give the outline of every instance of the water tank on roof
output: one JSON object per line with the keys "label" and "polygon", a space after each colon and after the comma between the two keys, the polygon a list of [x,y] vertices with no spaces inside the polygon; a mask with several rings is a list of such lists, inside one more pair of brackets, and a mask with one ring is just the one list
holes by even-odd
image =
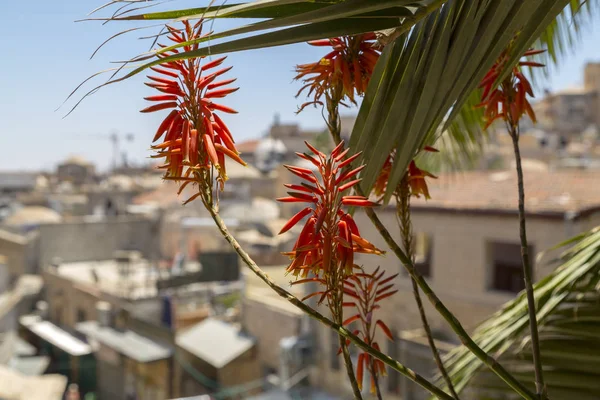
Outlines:
{"label": "water tank on roof", "polygon": [[264,173],[268,172],[276,168],[283,160],[287,152],[287,148],[281,140],[268,137],[260,142],[256,148],[254,154],[256,165],[259,170]]}

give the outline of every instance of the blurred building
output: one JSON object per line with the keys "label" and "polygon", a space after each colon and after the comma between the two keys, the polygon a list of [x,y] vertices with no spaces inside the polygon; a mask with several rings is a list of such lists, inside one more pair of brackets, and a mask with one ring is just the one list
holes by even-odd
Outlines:
{"label": "blurred building", "polygon": [[[517,195],[516,172],[511,170],[499,172],[467,172],[455,175],[446,175],[430,181],[431,200],[415,199],[412,206],[412,219],[416,241],[416,267],[427,280],[436,293],[467,329],[471,329],[523,289],[523,282],[518,233]],[[600,224],[600,173],[588,171],[562,171],[552,172],[525,170],[527,224],[534,279],[540,279],[556,267],[551,262],[560,250],[548,251],[541,260],[536,255],[577,234]],[[371,269],[380,266],[390,274],[400,273],[395,282],[399,292],[383,303],[378,317],[384,320],[399,339],[393,344],[383,337],[376,338],[386,353],[426,374],[436,369],[422,338],[421,327],[417,309],[414,303],[410,278],[363,212],[357,212],[355,218],[363,236],[389,253],[384,257],[358,255],[356,263]],[[339,360],[334,360],[337,349],[330,330],[319,326],[316,352],[322,355],[321,369],[315,376],[320,385],[333,393],[345,373]],[[390,394],[383,398],[425,399],[427,395],[392,371],[382,384]],[[434,335],[440,341],[442,349],[448,347],[444,342],[457,343],[456,337],[433,307],[424,298],[424,303]],[[379,209],[379,217],[391,232],[398,232],[395,217],[395,204]]]}
{"label": "blurred building", "polygon": [[538,118],[540,128],[559,135],[569,141],[581,134],[584,130],[591,126],[600,126],[600,63],[587,63],[584,69],[584,82],[582,86],[571,87],[554,93],[546,92],[544,98],[534,104],[534,109]]}
{"label": "blurred building", "polygon": [[[413,200],[412,215],[415,237],[416,266],[442,300],[467,329],[471,329],[523,289],[517,208],[516,173],[512,169],[498,172],[471,172],[442,176],[429,184],[432,200],[417,199]],[[247,275],[243,314],[247,330],[257,341],[259,360],[265,370],[265,375],[276,374],[282,382],[287,375],[285,364],[277,363],[277,356],[283,355],[281,347],[276,345],[287,337],[308,338],[308,347],[300,346],[297,366],[309,370],[304,382],[346,399],[352,394],[339,352],[337,333],[318,323],[305,322],[302,315],[284,300],[280,299],[253,275]],[[577,234],[600,224],[600,173],[591,171],[550,171],[526,163],[525,168],[526,206],[528,217],[528,237],[531,248],[534,279],[540,279],[556,267],[551,262],[560,250],[550,251],[540,259],[536,255]],[[363,236],[389,253],[383,257],[357,255],[356,263],[370,270],[380,266],[391,275],[400,273],[394,282],[400,292],[380,304],[382,308],[377,314],[392,330],[397,341],[391,342],[382,336],[376,338],[385,353],[431,378],[435,368],[414,302],[411,279],[363,212],[359,211],[354,215]],[[420,388],[388,368],[389,376],[381,380],[385,399],[421,400],[429,397]],[[427,314],[439,349],[444,353],[459,343],[447,324],[424,298]],[[379,217],[392,233],[397,232],[395,204],[379,209]],[[280,285],[287,288],[291,277],[284,275],[285,263],[280,267],[266,267],[268,274]],[[303,284],[290,288],[298,298],[316,290]],[[278,321],[267,327],[257,322],[263,320]],[[320,310],[328,316],[327,308],[320,306]],[[370,385],[365,382],[365,396]],[[297,210],[288,210],[286,217]]]}
{"label": "blurred building", "polygon": [[[176,347],[175,380],[178,384],[178,396],[189,396],[212,393],[222,391],[226,393],[235,387],[239,390],[244,386],[240,393],[233,391],[234,396],[241,394],[245,396],[259,392],[262,386],[261,377],[257,356],[255,341],[234,325],[213,318],[209,318],[176,335],[175,341]],[[204,379],[194,377],[194,371]]]}
{"label": "blurred building", "polygon": [[95,167],[93,164],[79,156],[71,156],[58,165],[56,175],[59,182],[68,182],[76,186],[80,186],[84,184],[93,182],[95,177]]}
{"label": "blurred building", "polygon": [[5,197],[12,198],[16,197],[16,195],[33,191],[41,184],[40,179],[41,174],[28,172],[0,172],[0,196]]}

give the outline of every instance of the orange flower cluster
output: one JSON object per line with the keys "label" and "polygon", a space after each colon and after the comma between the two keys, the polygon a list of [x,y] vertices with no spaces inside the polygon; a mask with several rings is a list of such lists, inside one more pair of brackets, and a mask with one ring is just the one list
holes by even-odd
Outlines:
{"label": "orange flower cluster", "polygon": [[284,186],[294,191],[288,192],[289,197],[276,199],[281,202],[290,202],[309,203],[310,205],[295,215],[285,224],[280,233],[286,232],[308,215],[308,218],[291,252],[285,253],[292,260],[287,269],[288,273],[306,278],[311,271],[317,277],[321,271],[325,275],[339,272],[338,268],[344,269],[344,276],[352,275],[354,266],[354,253],[382,254],[382,251],[360,236],[358,228],[351,215],[342,210],[342,206],[371,207],[378,205],[361,196],[343,195],[361,180],[353,178],[364,168],[362,167],[347,171],[345,169],[359,154],[346,158],[349,150],[344,150],[342,142],[327,156],[308,143],[306,144],[312,154],[297,153],[298,156],[311,162],[318,169],[318,176],[310,169],[292,166],[285,167],[304,181],[299,185],[288,184]]}
{"label": "orange flower cluster", "polygon": [[[502,72],[506,67],[510,54],[510,46],[502,54],[483,79],[479,87],[483,88],[482,101],[477,107],[485,107],[485,111],[484,116],[486,120],[486,124],[484,129],[486,129],[495,121],[499,119],[505,120],[514,126],[517,125],[522,115],[527,114],[532,121],[536,123],[536,116],[526,96],[535,97],[530,83],[521,71],[521,67],[544,67],[544,64],[531,61],[520,61],[516,66],[512,68],[511,73],[501,82],[499,88],[495,85]],[[531,49],[524,53],[525,57],[537,55],[545,51]]]}
{"label": "orange flower cluster", "polygon": [[303,80],[304,85],[297,94],[298,97],[304,90],[309,89],[307,96],[313,95],[313,100],[303,104],[300,108],[299,112],[309,105],[323,104],[319,99],[330,90],[341,89],[341,101],[346,98],[355,103],[354,94],[363,95],[367,87],[375,65],[381,53],[373,47],[376,43],[376,37],[374,33],[367,34],[312,41],[307,43],[314,46],[330,46],[334,49],[315,63],[304,64],[296,66],[296,80]]}
{"label": "orange flower cluster", "polygon": [[[427,177],[437,179],[437,177],[425,170],[418,168],[414,160],[412,160],[409,165],[407,170],[409,184],[412,195],[418,198],[422,195],[427,199],[431,199],[426,180]],[[394,152],[389,155],[384,164],[377,180],[374,186],[373,191],[376,196],[382,196],[385,194],[387,187],[389,178],[393,164]],[[438,150],[429,146],[425,146],[422,150],[430,152],[438,152]]]}
{"label": "orange flower cluster", "polygon": [[[398,292],[394,288],[393,281],[399,274],[385,277],[385,271],[380,272],[378,267],[372,274],[366,274],[364,270],[349,277],[344,280],[344,293],[356,301],[343,302],[344,306],[356,309],[356,314],[345,320],[342,325],[348,325],[357,320],[361,321],[361,329],[355,330],[353,334],[362,336],[362,340],[374,348],[380,351],[380,346],[375,340],[376,329],[379,329],[389,340],[395,341],[391,331],[385,323],[379,319],[374,322],[374,312],[381,307],[378,303]],[[371,360],[371,356],[365,352],[361,352],[358,357],[356,374],[358,385],[362,390],[362,385],[365,365],[371,374],[371,392],[376,393],[375,377],[386,375],[385,363],[377,359]]]}
{"label": "orange flower cluster", "polygon": [[[236,111],[226,106],[213,102],[214,99],[222,98],[239,89],[228,87],[236,79],[217,80],[217,78],[229,71],[231,67],[209,72],[224,62],[226,57],[222,57],[201,65],[202,58],[165,62],[151,69],[161,76],[148,76],[150,81],[146,85],[155,89],[162,94],[144,98],[155,104],[140,111],[146,113],[169,109],[172,110],[159,126],[153,140],[155,142],[164,136],[162,143],[152,146],[156,153],[153,158],[165,158],[166,162],[158,168],[166,169],[165,178],[183,183],[180,193],[189,182],[211,187],[212,181],[206,182],[207,173],[203,173],[214,167],[218,170],[218,180],[222,186],[226,179],[225,156],[241,164],[246,165],[240,157],[229,129],[216,112],[236,113]],[[169,33],[168,39],[175,43],[182,43],[202,37],[202,20],[193,26],[187,21],[183,21],[184,27],[180,30],[167,26]],[[162,58],[178,53],[177,48],[158,55]],[[185,51],[198,49],[198,44],[184,46]]]}

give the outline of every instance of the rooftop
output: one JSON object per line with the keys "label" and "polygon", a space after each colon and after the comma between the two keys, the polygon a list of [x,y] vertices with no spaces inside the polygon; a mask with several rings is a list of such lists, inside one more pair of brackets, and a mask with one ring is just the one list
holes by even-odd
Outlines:
{"label": "rooftop", "polygon": [[240,333],[239,329],[232,325],[213,318],[208,318],[203,321],[184,331],[176,335],[175,341],[177,345],[192,354],[205,361],[216,368],[222,368],[243,354],[254,346],[254,341],[249,337],[245,336]]}
{"label": "rooftop", "polygon": [[[511,170],[498,172],[469,172],[445,176],[428,180],[431,197],[430,201],[423,198],[413,200],[414,208],[423,210],[432,209],[458,210],[465,211],[497,211],[516,212],[518,204],[517,183],[516,172]],[[526,170],[524,174],[524,183],[526,191],[526,211],[533,214],[545,215],[562,215],[568,212],[584,214],[600,209],[600,172],[588,171],[559,171],[549,172]]]}
{"label": "rooftop", "polygon": [[37,178],[39,174],[35,173],[27,172],[0,172],[0,187],[4,189],[19,190],[31,190],[36,186]]}
{"label": "rooftop", "polygon": [[[286,312],[290,314],[299,315],[304,314],[299,309],[286,300],[281,297],[271,289],[265,285],[263,281],[248,269],[244,268],[242,271],[244,278],[246,289],[245,295],[249,300],[263,303],[267,307],[272,307]],[[301,298],[305,296],[307,288],[303,285],[297,285],[291,286],[290,282],[295,281],[294,277],[290,275],[286,275],[286,265],[279,266],[267,266],[262,268],[275,283],[290,292],[297,297]]]}
{"label": "rooftop", "polygon": [[39,316],[31,315],[27,315],[20,318],[20,323],[25,327],[42,339],[49,343],[74,356],[80,356],[90,354],[92,350],[90,346],[59,327],[48,321],[42,320]]}
{"label": "rooftop", "polygon": [[236,148],[242,155],[243,158],[244,153],[253,153],[261,142],[261,139],[251,139],[238,143],[236,143]]}
{"label": "rooftop", "polygon": [[[157,269],[148,260],[142,259],[129,261],[126,270],[122,263],[118,263],[114,258],[106,260],[75,262],[61,264],[58,268],[56,274],[72,281],[93,286],[109,294],[130,299],[154,297],[158,294],[156,282],[163,277]],[[200,270],[199,264],[195,262],[187,262],[185,268],[185,272],[196,272]]]}
{"label": "rooftop", "polygon": [[49,223],[58,223],[62,221],[62,218],[60,214],[50,208],[38,206],[28,206],[20,209],[4,220],[4,224],[11,226],[21,226],[42,224]]}
{"label": "rooftop", "polygon": [[129,330],[122,332],[111,327],[104,327],[99,325],[97,321],[86,321],[77,324],[75,328],[78,331],[108,347],[127,357],[142,363],[152,362],[170,357],[172,352],[169,348],[163,346],[147,338]]}

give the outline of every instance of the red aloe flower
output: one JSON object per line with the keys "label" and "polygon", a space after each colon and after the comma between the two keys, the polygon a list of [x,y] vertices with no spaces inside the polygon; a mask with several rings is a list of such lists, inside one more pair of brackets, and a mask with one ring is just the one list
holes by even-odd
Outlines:
{"label": "red aloe flower", "polygon": [[311,270],[317,277],[321,271],[326,276],[331,273],[336,274],[343,268],[343,276],[351,276],[354,265],[354,253],[382,254],[382,251],[360,236],[358,228],[351,215],[343,211],[342,206],[371,207],[378,205],[363,197],[343,194],[361,180],[354,179],[363,167],[348,171],[344,168],[357,158],[359,154],[346,158],[348,150],[343,151],[343,141],[327,156],[305,142],[312,154],[298,153],[298,156],[313,163],[318,169],[318,175],[309,169],[292,166],[285,166],[288,170],[302,179],[301,185],[284,185],[294,191],[288,192],[289,197],[276,199],[282,202],[304,202],[310,205],[295,215],[285,224],[280,233],[286,232],[308,215],[308,219],[297,240],[292,252],[286,253],[292,260],[286,271],[305,278]]}
{"label": "red aloe flower", "polygon": [[[513,67],[509,75],[501,82],[499,86],[495,86],[499,77],[505,68],[511,54],[511,47],[509,46],[501,55],[483,79],[479,87],[483,88],[482,101],[477,107],[485,107],[484,116],[486,120],[485,130],[497,119],[502,119],[513,126],[517,125],[522,115],[527,114],[532,121],[536,123],[536,116],[526,96],[535,97],[530,83],[521,71],[521,67],[544,67],[544,64],[531,61],[520,61],[517,65]],[[537,55],[545,51],[531,49],[524,53],[525,57]]]}
{"label": "red aloe flower", "polygon": [[330,46],[334,49],[317,62],[296,66],[296,80],[303,80],[304,85],[297,94],[298,97],[304,90],[309,89],[307,96],[313,95],[313,100],[303,104],[298,112],[302,111],[305,107],[311,104],[322,104],[320,99],[329,90],[335,91],[339,90],[341,94],[339,102],[346,98],[351,102],[355,103],[354,94],[363,95],[367,87],[375,65],[380,55],[379,51],[374,48],[376,37],[374,32],[355,36],[347,36],[329,39],[310,41],[309,44],[315,46]]}
{"label": "red aloe flower", "polygon": [[[354,331],[368,344],[380,351],[379,345],[375,340],[376,331],[380,330],[390,341],[394,340],[391,330],[382,320],[373,318],[376,310],[380,308],[380,302],[396,293],[393,282],[398,274],[385,277],[385,271],[380,272],[378,267],[372,274],[364,273],[364,270],[349,277],[344,280],[344,294],[353,299],[343,303],[344,307],[355,308],[356,313],[344,321],[343,325],[347,325],[355,321],[360,321],[361,329]],[[381,361],[373,358],[367,353],[361,353],[358,357],[356,376],[360,388],[362,384],[365,367],[371,373],[371,393],[376,391],[375,380],[377,376],[386,376],[385,364]],[[351,342],[347,341],[347,345]]]}
{"label": "red aloe flower", "polygon": [[[183,183],[182,187],[191,182],[210,187],[212,183],[208,171],[214,166],[218,172],[217,179],[222,186],[226,179],[225,156],[241,164],[246,165],[240,157],[229,130],[217,112],[236,113],[235,109],[213,102],[239,89],[226,87],[236,79],[216,80],[222,75],[229,71],[231,67],[211,71],[224,62],[226,56],[202,64],[203,57],[184,60],[163,62],[160,66],[150,68],[160,76],[148,76],[150,81],[145,84],[162,93],[158,95],[144,98],[156,103],[142,110],[143,113],[164,110],[171,110],[159,126],[153,140],[155,142],[164,136],[162,143],[152,146],[157,153],[151,157],[158,158],[165,157],[166,163],[158,168],[166,169],[165,179],[175,180]],[[181,43],[202,38],[202,20],[192,26],[188,21],[183,21],[183,29],[179,30],[168,26],[169,38],[173,43]],[[158,55],[161,59],[178,52],[177,48]],[[198,44],[184,46],[185,52],[196,49]]]}
{"label": "red aloe flower", "polygon": [[[429,194],[427,183],[425,179],[427,177],[437,179],[437,177],[425,170],[420,169],[416,165],[416,163],[413,159],[408,166],[407,175],[412,195],[418,198],[422,195],[427,199],[431,198]],[[382,196],[386,193],[389,178],[393,164],[395,154],[394,150],[387,158],[377,179],[373,188],[373,191],[376,196]],[[422,151],[433,152],[438,152],[438,150],[429,146],[425,146]]]}

